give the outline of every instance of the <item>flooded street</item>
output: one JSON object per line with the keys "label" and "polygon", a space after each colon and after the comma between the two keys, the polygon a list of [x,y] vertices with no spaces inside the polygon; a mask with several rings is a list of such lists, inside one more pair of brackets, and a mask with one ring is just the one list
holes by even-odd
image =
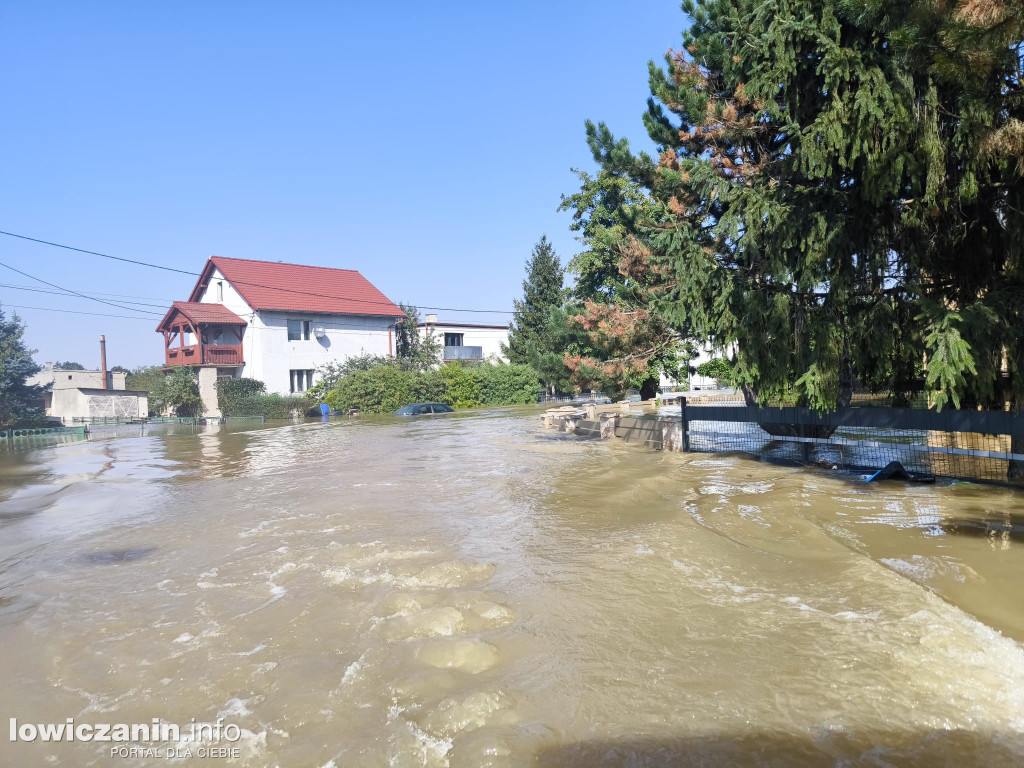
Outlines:
{"label": "flooded street", "polygon": [[[540,430],[536,410],[527,407],[405,421],[387,419],[102,440],[0,456],[0,711],[23,722],[211,722],[220,717],[243,728],[238,766],[930,765],[1018,765],[1024,762],[1024,493],[994,486],[866,484],[855,474],[768,465],[735,455],[657,453],[618,441],[587,441]],[[7,743],[0,765],[182,765],[163,758],[111,759],[109,744]]]}

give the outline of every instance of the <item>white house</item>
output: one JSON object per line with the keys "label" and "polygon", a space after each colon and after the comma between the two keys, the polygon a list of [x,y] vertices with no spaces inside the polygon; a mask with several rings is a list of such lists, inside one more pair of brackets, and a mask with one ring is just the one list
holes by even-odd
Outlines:
{"label": "white house", "polygon": [[436,314],[427,314],[424,322],[419,324],[420,338],[426,338],[428,334],[432,335],[443,345],[442,362],[458,360],[481,360],[496,359],[508,362],[501,348],[508,343],[509,329],[507,325],[491,325],[439,322]]}
{"label": "white house", "polygon": [[395,324],[404,316],[401,310],[357,271],[214,256],[209,258],[187,301],[174,302],[156,330],[164,335],[166,366],[188,365],[198,367],[205,415],[217,415],[215,385],[217,378],[243,376],[264,381],[268,392],[284,394],[305,392],[312,384],[317,366],[363,354],[390,355],[393,349]]}
{"label": "white house", "polygon": [[[731,358],[736,352],[731,348],[724,350],[716,350],[708,344],[698,348],[695,356],[688,361],[688,368],[695,368],[701,364],[719,357]],[[715,379],[693,372],[687,374],[687,388],[691,391],[717,389],[717,384]],[[681,382],[663,373],[660,377],[659,387],[662,392],[667,392],[675,388],[682,386]]]}

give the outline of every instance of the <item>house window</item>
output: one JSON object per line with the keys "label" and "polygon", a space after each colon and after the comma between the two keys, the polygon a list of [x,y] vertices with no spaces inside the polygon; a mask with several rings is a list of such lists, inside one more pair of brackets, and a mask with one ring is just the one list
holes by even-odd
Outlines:
{"label": "house window", "polygon": [[314,371],[311,369],[292,369],[290,372],[290,393],[296,393],[303,392],[309,389],[313,384],[313,375]]}
{"label": "house window", "polygon": [[451,346],[463,346],[464,333],[446,333],[444,335],[444,346],[448,347]]}
{"label": "house window", "polygon": [[217,282],[217,301],[221,303],[224,301],[224,286],[222,281]]}
{"label": "house window", "polygon": [[289,319],[287,322],[288,338],[289,341],[310,340],[310,321],[306,320],[293,320]]}

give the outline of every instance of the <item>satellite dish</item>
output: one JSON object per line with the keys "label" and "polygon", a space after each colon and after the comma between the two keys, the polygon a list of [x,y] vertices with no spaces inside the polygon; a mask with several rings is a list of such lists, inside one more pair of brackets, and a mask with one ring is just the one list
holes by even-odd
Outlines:
{"label": "satellite dish", "polygon": [[323,327],[315,327],[313,332],[316,338],[325,338],[327,335],[327,330]]}

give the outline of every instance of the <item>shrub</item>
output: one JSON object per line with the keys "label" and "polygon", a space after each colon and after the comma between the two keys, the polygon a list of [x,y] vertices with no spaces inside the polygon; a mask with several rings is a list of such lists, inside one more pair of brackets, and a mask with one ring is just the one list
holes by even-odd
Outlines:
{"label": "shrub", "polygon": [[269,419],[279,419],[290,418],[295,410],[304,415],[311,407],[312,401],[308,396],[295,396],[289,397],[276,394],[266,394],[266,386],[264,382],[249,378],[219,379],[217,386],[219,408],[224,416],[253,416],[262,415]]}
{"label": "shrub", "polygon": [[733,369],[733,365],[728,361],[722,358],[714,358],[697,366],[696,371],[699,375],[727,382],[731,380]]}
{"label": "shrub", "polygon": [[443,366],[438,370],[424,375],[439,377],[443,385],[444,396],[441,401],[457,409],[474,407],[482,404],[477,377],[468,369],[456,363]]}
{"label": "shrub", "polygon": [[539,376],[536,370],[527,365],[498,363],[500,364],[482,365],[471,370],[478,383],[481,403],[485,405],[527,404],[536,402],[540,391]]}
{"label": "shrub", "polygon": [[457,364],[446,365],[436,370],[421,372],[404,369],[399,365],[389,363],[364,370],[355,370],[340,378],[335,388],[327,394],[325,401],[337,410],[345,411],[355,408],[366,413],[388,413],[408,404],[418,402],[441,402],[458,409],[487,405],[525,404],[535,402],[540,387],[537,372],[527,365],[487,364],[467,368]]}
{"label": "shrub", "polygon": [[198,415],[202,407],[197,381],[197,375],[195,369],[189,366],[174,367],[162,380],[157,382],[151,393],[154,402],[159,403],[163,407],[170,408],[174,415],[190,417]]}
{"label": "shrub", "polygon": [[251,413],[237,413],[236,408],[238,403],[266,393],[266,386],[264,382],[249,378],[219,379],[216,384],[219,408],[224,415],[256,415]]}
{"label": "shrub", "polygon": [[341,378],[335,388],[326,396],[325,400],[333,409],[345,411],[355,408],[367,413],[382,413],[391,412],[413,401],[413,372],[401,370],[398,366],[388,364],[378,366],[369,370],[353,372]]}
{"label": "shrub", "polygon": [[445,381],[435,370],[413,374],[412,381],[412,392],[410,402],[443,402],[447,403]]}
{"label": "shrub", "polygon": [[296,410],[300,416],[305,414],[311,406],[311,401],[304,397],[290,397],[277,394],[254,394],[235,398],[228,407],[221,405],[221,411],[224,416],[255,416],[262,415],[269,419],[290,419]]}
{"label": "shrub", "polygon": [[322,402],[330,391],[334,389],[342,378],[357,371],[365,371],[380,365],[391,364],[391,359],[386,356],[367,354],[350,357],[342,361],[332,361],[316,367],[316,375],[317,381],[306,394],[315,402]]}

